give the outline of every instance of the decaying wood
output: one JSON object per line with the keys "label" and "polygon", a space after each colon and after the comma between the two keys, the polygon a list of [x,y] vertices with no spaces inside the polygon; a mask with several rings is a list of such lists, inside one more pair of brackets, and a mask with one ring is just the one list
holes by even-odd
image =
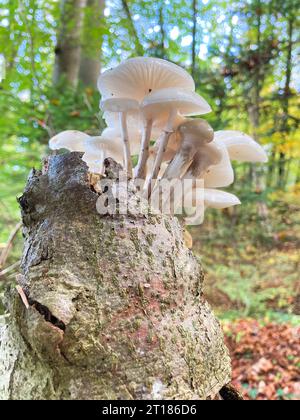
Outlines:
{"label": "decaying wood", "polygon": [[[220,326],[202,294],[203,274],[200,264],[184,244],[181,226],[176,218],[148,212],[148,204],[142,201],[140,213],[133,212],[137,199],[134,184],[129,185],[129,211],[127,215],[102,216],[95,210],[99,194],[90,186],[87,168],[77,153],[50,156],[46,172],[32,171],[24,193],[20,199],[25,238],[22,266],[23,275],[17,278],[30,306],[27,310],[15,287],[8,292],[9,316],[0,327],[0,399],[212,399],[231,378],[230,361]],[[106,163],[107,177],[116,178],[115,164],[109,159]]]}

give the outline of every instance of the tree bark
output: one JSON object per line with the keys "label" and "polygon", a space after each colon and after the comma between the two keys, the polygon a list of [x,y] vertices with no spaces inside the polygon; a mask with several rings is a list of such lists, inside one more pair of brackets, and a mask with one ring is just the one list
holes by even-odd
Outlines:
{"label": "tree bark", "polygon": [[102,38],[101,29],[103,29],[104,21],[103,13],[105,1],[103,0],[87,0],[87,6],[85,10],[84,23],[83,28],[80,67],[79,78],[82,84],[96,89],[98,79],[101,69],[101,52]]}
{"label": "tree bark", "polygon": [[64,76],[68,84],[73,87],[77,86],[80,68],[81,48],[82,24],[83,26],[84,11],[87,0],[62,0],[61,9],[61,20],[57,37],[58,38],[55,50],[55,62],[53,80],[56,85]]}
{"label": "tree bark", "polygon": [[[22,211],[25,241],[22,263],[23,274],[17,280],[27,296],[29,309],[14,288],[8,292],[9,315],[0,327],[0,399],[7,399],[191,399],[212,399],[231,378],[230,361],[220,326],[202,294],[203,274],[200,264],[184,244],[182,230],[176,218],[149,212],[148,202],[142,201],[140,213],[135,214],[137,198],[133,182],[129,187],[129,211],[127,215],[100,215],[96,209],[96,202],[100,196],[90,184],[88,170],[77,152],[50,157],[42,171],[32,170],[23,196],[19,200]],[[106,160],[107,178],[116,179],[116,164],[111,160]]]}

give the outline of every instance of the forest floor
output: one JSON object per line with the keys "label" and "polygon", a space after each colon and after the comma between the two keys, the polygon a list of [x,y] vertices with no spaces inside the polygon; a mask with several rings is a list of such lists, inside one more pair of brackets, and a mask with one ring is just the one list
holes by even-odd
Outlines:
{"label": "forest floor", "polygon": [[290,400],[300,400],[300,227],[300,212],[298,206],[272,210],[270,226],[265,226],[270,222],[253,220],[247,223],[232,226],[232,214],[223,214],[223,218],[215,221],[212,217],[205,226],[191,228],[194,241],[194,250],[200,255],[206,274],[205,294],[222,323],[227,343],[231,353],[233,369],[233,383],[239,388],[245,399]]}
{"label": "forest floor", "polygon": [[253,319],[243,319],[232,322],[223,322],[223,326],[227,343],[231,353],[233,373],[233,383],[243,395],[245,399],[256,400],[300,400],[300,332],[298,327],[287,324],[269,323],[265,324]]}

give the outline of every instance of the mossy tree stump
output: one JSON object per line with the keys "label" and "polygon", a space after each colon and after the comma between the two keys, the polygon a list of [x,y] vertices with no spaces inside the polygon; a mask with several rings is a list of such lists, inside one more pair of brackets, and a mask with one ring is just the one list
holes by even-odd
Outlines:
{"label": "mossy tree stump", "polygon": [[[9,315],[0,329],[0,399],[212,399],[231,378],[230,361],[220,326],[202,294],[203,274],[200,264],[190,250],[184,245],[182,228],[176,218],[149,212],[148,203],[143,203],[141,211],[137,214],[102,216],[95,210],[99,195],[90,184],[88,172],[78,152],[50,157],[42,172],[33,170],[29,178],[24,194],[19,200],[22,211],[25,240],[21,274],[18,280],[27,297],[29,304],[28,310],[13,287],[8,293]],[[107,177],[116,178],[114,162],[107,160]],[[132,184],[128,195],[133,201],[137,198]]]}

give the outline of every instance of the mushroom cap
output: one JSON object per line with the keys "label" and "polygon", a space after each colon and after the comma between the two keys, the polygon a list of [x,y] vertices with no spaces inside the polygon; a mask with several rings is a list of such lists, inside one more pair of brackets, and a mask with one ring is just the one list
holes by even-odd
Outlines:
{"label": "mushroom cap", "polygon": [[[114,112],[106,111],[104,109],[103,116],[103,117],[108,127],[119,127],[120,123],[119,122],[119,117],[118,113]],[[130,110],[132,111],[128,111],[127,118],[127,125],[129,126],[134,125],[138,127],[141,127],[142,117],[139,111],[140,110]],[[100,103],[100,108],[101,106],[102,100]]]}
{"label": "mushroom cap", "polygon": [[[181,143],[172,161],[164,174],[164,178],[170,179],[183,176],[191,166],[192,171],[197,173],[191,176],[198,177],[202,171],[203,173],[212,162],[219,163],[221,152],[218,151],[216,145],[213,149],[210,154],[218,154],[218,161],[215,157],[209,156],[209,150],[205,151],[205,147],[213,140],[214,133],[210,125],[205,120],[197,119],[192,120],[187,120],[177,128],[176,132],[181,138]],[[204,158],[206,157],[205,162],[201,157],[201,152]],[[195,154],[199,158],[197,162],[195,159]]]}
{"label": "mushroom cap", "polygon": [[195,85],[191,76],[182,68],[173,63],[162,59],[149,57],[136,57],[125,61],[113,69],[109,69],[99,76],[98,83],[98,88],[101,94],[104,99],[111,97],[129,97],[138,101],[142,100],[144,96],[155,90],[170,87],[178,87],[187,89],[193,91],[195,90]]}
{"label": "mushroom cap", "polygon": [[[130,146],[130,150],[132,155],[136,155],[139,153],[141,140],[141,134],[140,130],[137,129],[136,126],[128,126],[128,133]],[[120,147],[124,147],[121,138],[121,130],[119,126],[115,127],[108,127],[103,130],[101,134],[101,138],[102,138],[109,142],[110,141],[115,141],[119,143]]]}
{"label": "mushroom cap", "polygon": [[209,143],[200,148],[196,153],[190,166],[187,172],[187,177],[190,176],[197,178],[201,176],[209,167],[217,165],[221,162],[223,156],[222,149],[216,144],[211,144]]}
{"label": "mushroom cap", "polygon": [[211,208],[222,209],[241,204],[240,200],[233,194],[223,191],[216,189],[211,189],[205,188],[204,191],[204,203],[206,208]]}
{"label": "mushroom cap", "polygon": [[120,139],[109,137],[99,136],[97,137],[92,137],[85,142],[85,152],[82,158],[83,161],[87,163],[90,171],[96,173],[103,174],[104,166],[104,159],[110,157],[114,159],[118,163],[123,164],[123,147]]}
{"label": "mushroom cap", "polygon": [[210,166],[204,174],[203,176],[205,188],[217,188],[224,187],[228,186],[233,183],[234,179],[234,174],[230,159],[229,154],[224,144],[217,142],[214,140],[210,144],[218,147],[222,154],[221,160],[218,164]]}
{"label": "mushroom cap", "polygon": [[147,95],[141,103],[141,111],[145,118],[163,118],[167,120],[169,114],[171,110],[177,110],[179,114],[186,116],[200,115],[201,114],[209,113],[211,109],[208,103],[201,96],[194,92],[181,88],[165,88],[163,89],[157,90]]}
{"label": "mushroom cap", "polygon": [[185,138],[189,137],[189,139],[198,143],[210,143],[214,138],[214,132],[212,128],[207,121],[199,118],[198,119],[188,119],[181,124],[178,128],[179,133]]}
{"label": "mushroom cap", "polygon": [[[200,201],[195,203],[192,202],[196,196],[195,192],[196,189],[189,191],[186,195],[185,199],[185,203],[193,203],[193,206],[194,207],[200,205],[204,204],[205,208],[209,208],[222,209],[241,204],[240,200],[235,195],[221,190],[215,189],[201,188],[200,186],[200,191],[198,191],[198,196],[200,199]],[[187,207],[185,211],[190,211]]]}
{"label": "mushroom cap", "polygon": [[139,108],[139,102],[133,99],[127,98],[107,98],[109,99],[102,100],[100,103],[101,108],[105,111],[114,112],[120,112],[137,111]]}
{"label": "mushroom cap", "polygon": [[[201,190],[199,196],[201,201],[194,203],[194,207],[185,207],[185,211],[188,217],[185,220],[186,224],[194,224],[194,225],[203,223],[205,209],[208,208],[222,209],[241,204],[240,200],[234,195],[230,193],[215,189],[209,189],[205,188]],[[186,203],[193,203],[193,191],[190,191],[188,194],[191,196],[186,197]],[[196,208],[197,209],[196,216],[195,213]]]}
{"label": "mushroom cap", "polygon": [[85,150],[84,145],[86,140],[90,138],[90,136],[83,132],[75,130],[68,130],[61,132],[56,135],[49,140],[49,148],[52,150],[66,149],[70,151],[84,152]]}
{"label": "mushroom cap", "polygon": [[268,161],[267,155],[264,149],[253,139],[249,136],[241,132],[232,130],[222,130],[215,133],[215,139],[224,143],[228,151],[229,155],[232,160],[236,160],[240,162],[259,162],[264,163]]}

